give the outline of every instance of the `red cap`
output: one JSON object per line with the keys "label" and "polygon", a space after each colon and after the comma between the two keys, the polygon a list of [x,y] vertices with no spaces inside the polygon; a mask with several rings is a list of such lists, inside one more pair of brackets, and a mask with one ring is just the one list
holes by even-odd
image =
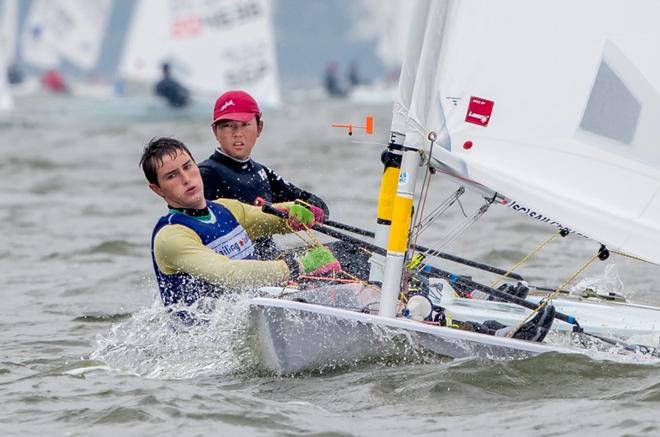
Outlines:
{"label": "red cap", "polygon": [[228,91],[220,96],[215,102],[212,125],[220,120],[250,121],[255,115],[260,115],[260,110],[257,103],[252,96],[243,91]]}

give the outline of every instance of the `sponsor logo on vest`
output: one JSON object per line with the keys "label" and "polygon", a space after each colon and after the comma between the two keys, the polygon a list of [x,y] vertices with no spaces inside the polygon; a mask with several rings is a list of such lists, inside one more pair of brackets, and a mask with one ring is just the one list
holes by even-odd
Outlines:
{"label": "sponsor logo on vest", "polygon": [[210,242],[207,246],[214,251],[231,259],[243,259],[253,254],[254,250],[253,245],[246,232],[245,229],[240,226],[233,231]]}
{"label": "sponsor logo on vest", "polygon": [[258,171],[258,173],[262,179],[263,180],[265,181],[267,179],[267,175],[264,169],[262,169]]}

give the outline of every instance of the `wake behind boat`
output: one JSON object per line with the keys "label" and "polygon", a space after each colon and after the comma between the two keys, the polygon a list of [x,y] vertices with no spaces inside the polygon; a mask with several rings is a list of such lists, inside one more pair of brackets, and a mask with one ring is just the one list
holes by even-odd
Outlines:
{"label": "wake behind boat", "polygon": [[[658,334],[660,311],[655,307],[560,298],[559,291],[598,259],[605,261],[611,253],[660,263],[660,244],[656,242],[660,220],[660,159],[653,145],[660,136],[660,129],[651,120],[660,118],[660,61],[654,56],[659,38],[637,34],[638,24],[660,13],[658,3],[644,2],[624,8],[616,2],[534,3],[521,8],[521,2],[421,2],[413,15],[399,87],[399,95],[394,104],[390,144],[385,155],[370,281],[383,284],[379,291],[378,316],[330,304],[254,299],[253,318],[264,367],[281,373],[384,353],[397,342],[381,341],[380,329],[391,329],[436,353],[455,358],[463,356],[518,356],[544,352],[585,353],[579,349],[561,348],[430,325],[425,311],[417,323],[401,318],[412,310],[404,303],[419,294],[458,320],[492,319],[521,326],[530,311],[536,313],[552,302],[559,309],[554,325],[644,353],[650,350],[603,337],[607,335]],[[492,204],[516,205],[522,202],[531,208],[511,208],[556,225],[562,237],[576,232],[596,242],[593,257],[577,267],[574,274],[544,297],[529,302],[431,266],[425,258],[441,246],[420,252],[411,242],[440,215],[422,217],[425,196],[418,196],[417,173],[421,167],[426,173],[421,191],[427,191],[431,173],[438,173],[483,196],[487,202],[466,221],[480,219]],[[515,311],[513,304],[461,298],[448,291],[435,303],[427,290],[411,292],[410,278],[441,278],[449,288],[471,288],[526,307]],[[564,29],[561,36],[550,30],[549,22]],[[613,33],[623,23],[631,28]],[[475,29],[474,22],[488,23]]]}

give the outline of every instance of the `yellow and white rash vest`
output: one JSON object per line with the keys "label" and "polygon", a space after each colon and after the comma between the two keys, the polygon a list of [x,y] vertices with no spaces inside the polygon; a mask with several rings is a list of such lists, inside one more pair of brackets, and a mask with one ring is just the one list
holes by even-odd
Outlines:
{"label": "yellow and white rash vest", "polygon": [[283,219],[263,213],[259,208],[230,199],[219,199],[208,203],[209,214],[201,217],[196,217],[172,210],[157,222],[152,235],[152,258],[162,300],[166,306],[178,303],[191,304],[201,297],[217,295],[228,290],[252,289],[262,286],[283,284],[289,277],[289,270],[284,261],[260,261],[251,259],[254,249],[251,239],[274,234],[291,232]]}

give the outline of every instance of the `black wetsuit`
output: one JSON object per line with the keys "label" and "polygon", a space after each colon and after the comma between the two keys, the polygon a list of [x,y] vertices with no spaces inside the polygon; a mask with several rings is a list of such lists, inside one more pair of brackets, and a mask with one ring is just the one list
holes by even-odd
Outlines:
{"label": "black wetsuit", "polygon": [[[244,162],[239,161],[216,150],[210,158],[200,163],[199,167],[204,183],[204,194],[207,199],[227,198],[235,199],[252,205],[259,196],[269,202],[276,203],[291,201],[300,199],[323,209],[326,217],[329,213],[327,206],[323,200],[311,193],[300,188],[285,180],[271,169],[251,159]],[[271,238],[263,238],[255,241],[257,256],[261,259],[272,259],[278,251]]]}
{"label": "black wetsuit", "polygon": [[323,209],[325,214],[330,214],[324,201],[315,195],[296,186],[284,179],[271,169],[251,159],[244,162],[239,161],[216,150],[212,156],[198,165],[204,182],[204,196],[209,199],[224,198],[232,198],[248,204],[253,204],[257,197],[261,197],[267,201],[275,203],[291,201],[301,199]]}
{"label": "black wetsuit", "polygon": [[[216,150],[210,158],[198,164],[204,183],[204,194],[207,199],[227,198],[236,199],[245,203],[254,204],[256,197],[261,197],[269,202],[275,203],[291,201],[299,199],[323,209],[326,219],[329,215],[329,210],[324,201],[317,196],[294,185],[284,179],[271,169],[251,159],[243,162],[234,159]],[[369,266],[367,262],[368,256],[362,251],[343,242],[337,242],[329,246],[342,265],[344,269],[364,279],[368,276]],[[257,259],[273,259],[281,253],[271,238],[262,238],[254,241]]]}
{"label": "black wetsuit", "polygon": [[324,78],[324,86],[328,94],[332,97],[345,97],[347,93],[346,94],[346,90],[342,89],[339,84],[338,80],[335,74],[328,72]]}

